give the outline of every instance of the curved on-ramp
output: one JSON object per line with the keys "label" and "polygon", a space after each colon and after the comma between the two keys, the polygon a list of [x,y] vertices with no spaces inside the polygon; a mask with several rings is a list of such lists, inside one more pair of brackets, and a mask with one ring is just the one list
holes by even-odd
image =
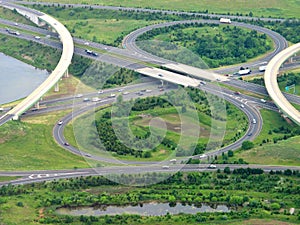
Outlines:
{"label": "curved on-ramp", "polygon": [[299,51],[300,51],[300,43],[298,43],[282,51],[278,54],[268,63],[264,76],[264,80],[266,88],[270,96],[279,109],[286,115],[299,125],[300,125],[300,113],[284,96],[279,88],[277,81],[277,75],[280,67],[286,59],[287,59],[291,56]]}
{"label": "curved on-ramp", "polygon": [[[74,45],[73,40],[71,35],[64,25],[52,17],[37,11],[37,15],[38,19],[45,22],[53,28],[59,34],[63,47],[61,57],[56,67],[46,80],[37,88],[20,103],[2,117],[1,116],[0,120],[13,118],[17,119],[20,115],[37,102],[39,101],[42,96],[54,86],[65,73],[67,71],[72,59],[74,51]],[[18,9],[19,6],[11,4],[10,3],[8,7]],[[24,10],[24,7],[21,8]]]}

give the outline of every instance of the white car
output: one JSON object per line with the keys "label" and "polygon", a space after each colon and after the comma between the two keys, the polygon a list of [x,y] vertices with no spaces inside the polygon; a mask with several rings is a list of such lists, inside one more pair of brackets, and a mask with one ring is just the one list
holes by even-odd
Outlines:
{"label": "white car", "polygon": [[206,158],[208,156],[205,154],[203,154],[198,157],[201,159]]}
{"label": "white car", "polygon": [[261,99],[259,100],[263,103],[266,103],[266,100],[265,99]]}
{"label": "white car", "polygon": [[74,97],[79,98],[80,98],[84,95],[82,94],[78,94]]}
{"label": "white car", "polygon": [[169,169],[169,166],[167,165],[162,166],[163,169]]}
{"label": "white car", "polygon": [[63,123],[63,121],[59,121],[58,124],[58,125],[62,125]]}
{"label": "white car", "polygon": [[88,46],[89,44],[89,42],[86,42],[83,44]]}
{"label": "white car", "polygon": [[210,169],[216,169],[217,168],[216,165],[212,164],[211,164],[207,167]]}
{"label": "white car", "polygon": [[40,36],[35,36],[35,39],[39,40],[40,38],[41,40]]}
{"label": "white car", "polygon": [[242,103],[241,106],[241,108],[244,108],[245,107]]}
{"label": "white car", "polygon": [[103,90],[99,90],[98,93],[99,94],[103,94],[105,92]]}

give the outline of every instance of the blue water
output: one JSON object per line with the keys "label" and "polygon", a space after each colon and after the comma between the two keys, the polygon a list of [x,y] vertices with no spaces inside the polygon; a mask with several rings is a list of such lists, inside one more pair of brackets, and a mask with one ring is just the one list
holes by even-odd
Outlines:
{"label": "blue water", "polygon": [[91,207],[66,208],[61,208],[56,210],[57,213],[67,215],[78,216],[82,215],[89,216],[118,215],[125,214],[136,214],[146,216],[158,216],[165,215],[168,213],[173,214],[171,215],[182,213],[190,214],[194,214],[202,212],[230,212],[230,209],[225,205],[218,205],[212,206],[205,204],[199,206],[189,205],[184,205],[178,202],[175,206],[171,206],[167,203],[146,203],[141,206],[130,206],[132,205],[124,206],[111,206],[95,208]]}
{"label": "blue water", "polygon": [[36,69],[33,67],[14,58],[5,55],[0,52],[0,104],[11,102],[21,98],[25,97],[29,94],[45,80],[49,75],[47,71],[43,70]]}

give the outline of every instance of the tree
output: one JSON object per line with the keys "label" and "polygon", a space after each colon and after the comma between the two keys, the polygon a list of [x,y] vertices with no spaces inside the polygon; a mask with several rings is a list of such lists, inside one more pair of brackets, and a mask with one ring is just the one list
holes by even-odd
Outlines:
{"label": "tree", "polygon": [[242,149],[244,150],[248,150],[254,147],[254,143],[251,141],[244,141],[242,144]]}
{"label": "tree", "polygon": [[229,167],[225,167],[224,169],[224,173],[228,174],[232,173],[231,172]]}

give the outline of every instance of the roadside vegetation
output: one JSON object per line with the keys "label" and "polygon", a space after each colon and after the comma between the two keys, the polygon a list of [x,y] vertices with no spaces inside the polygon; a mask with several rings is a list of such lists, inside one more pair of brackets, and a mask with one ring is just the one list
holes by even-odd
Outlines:
{"label": "roadside vegetation", "polygon": [[264,124],[261,132],[258,136],[254,141],[248,141],[244,142],[240,150],[234,151],[236,152],[231,151],[215,158],[215,163],[225,163],[244,164],[244,163],[272,165],[286,165],[290,166],[299,165],[299,157],[296,155],[299,154],[300,148],[298,143],[299,141],[300,128],[292,122],[287,119],[283,118],[279,113],[273,111],[262,109],[260,111],[263,118],[263,122]]}
{"label": "roadside vegetation", "polygon": [[[143,49],[152,53],[153,54],[176,61],[180,59],[181,55],[171,53],[175,51],[177,46],[186,47],[194,53],[198,55],[207,63],[209,67],[216,67],[240,63],[246,62],[248,60],[263,54],[272,49],[272,42],[265,34],[261,34],[255,31],[230,26],[226,26],[215,24],[210,24],[195,23],[191,24],[181,24],[152,30],[145,33],[138,38],[138,44]],[[162,43],[153,46],[153,42],[149,45],[145,44],[145,40],[162,41]],[[171,46],[167,42],[171,42],[175,46]]]}
{"label": "roadside vegetation", "polygon": [[[209,13],[227,14],[240,15],[246,15],[262,17],[299,18],[299,5],[297,1],[283,0],[273,0],[270,6],[270,2],[262,0],[252,1],[236,0],[238,1],[226,1],[225,5],[223,0],[217,0],[213,1],[207,0],[194,0],[180,1],[176,0],[170,1],[162,1],[158,0],[148,1],[130,0],[126,0],[121,2],[117,0],[84,0],[86,1],[78,0],[51,0],[50,2],[63,3],[73,4],[77,3],[82,4],[109,5],[117,6],[136,7],[144,8],[161,9],[184,11],[200,12]],[[44,2],[49,2],[48,0],[40,0]]]}
{"label": "roadside vegetation", "polygon": [[[42,45],[34,42],[20,39],[1,34],[0,35],[0,52],[13,57],[37,68],[44,69],[51,71],[55,68],[60,58],[61,50]],[[75,76],[79,76],[83,74],[90,64],[91,64],[92,60],[79,56],[74,55],[72,62],[69,68],[69,72]]]}
{"label": "roadside vegetation", "polygon": [[21,23],[30,25],[35,26],[31,21],[27,19],[23,16],[19,14],[15,11],[10,10],[2,7],[0,7],[0,18],[13,21],[16,23]]}
{"label": "roadside vegetation", "polygon": [[[290,71],[292,72],[285,72],[281,74],[277,77],[277,79],[279,86],[280,90],[287,93],[299,95],[300,93],[300,72],[294,71]],[[263,78],[255,78],[251,80],[248,81],[254,83],[265,86]],[[287,89],[285,88],[288,87]]]}
{"label": "roadside vegetation", "polygon": [[[259,221],[273,221],[276,225],[284,222],[293,223],[299,223],[299,195],[297,187],[300,183],[299,172],[288,170],[277,172],[263,173],[262,169],[239,169],[231,170],[225,167],[224,171],[219,170],[211,173],[205,172],[192,172],[186,173],[178,172],[170,177],[165,173],[159,174],[113,175],[109,178],[119,179],[123,182],[131,182],[135,180],[159,179],[164,178],[162,182],[147,186],[133,187],[118,184],[101,176],[93,177],[83,177],[14,187],[10,186],[0,188],[1,199],[0,204],[0,218],[3,223],[8,224],[13,222],[19,224],[25,223],[29,225],[38,224],[120,224],[120,220],[126,224],[233,224],[244,224],[244,221],[254,220]],[[99,208],[104,208],[110,206],[120,207],[130,205],[143,207],[146,203],[166,203],[173,207],[180,203],[184,206],[192,205],[200,207],[203,203],[213,207],[224,205],[230,208],[230,212],[206,212],[194,214],[183,213],[176,215],[167,214],[162,216],[149,216],[121,214],[112,216],[108,215],[103,216],[83,215],[74,216],[57,214],[55,210],[61,208],[72,209],[88,206]],[[296,210],[290,215],[291,208]]]}

